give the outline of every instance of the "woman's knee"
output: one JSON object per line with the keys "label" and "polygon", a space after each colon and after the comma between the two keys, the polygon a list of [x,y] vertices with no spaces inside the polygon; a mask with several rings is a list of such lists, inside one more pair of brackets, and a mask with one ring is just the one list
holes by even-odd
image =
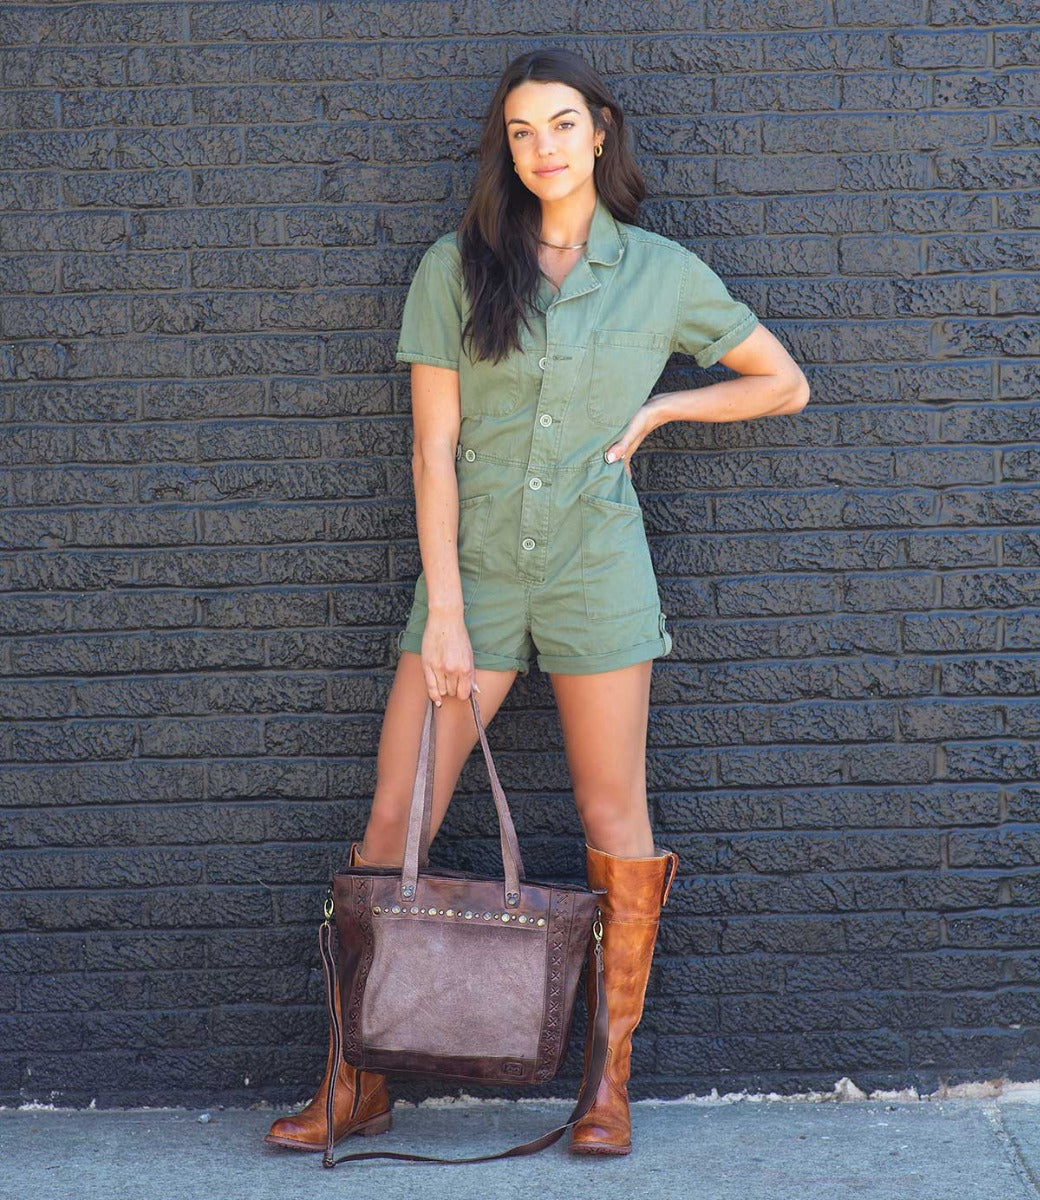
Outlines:
{"label": "woman's knee", "polygon": [[601,802],[579,805],[578,811],[587,843],[595,849],[625,857],[647,856],[653,854],[654,840],[648,810],[646,804],[610,804]]}
{"label": "woman's knee", "polygon": [[390,803],[380,802],[378,791],[371,808],[360,851],[362,857],[376,865],[400,865],[403,860],[408,821],[408,808]]}
{"label": "woman's knee", "polygon": [[[379,756],[376,785],[365,836],[365,845],[372,854],[380,854],[382,863],[399,865],[403,859],[409,824],[420,748],[409,730],[409,743]],[[434,719],[439,727],[435,750],[435,775],[433,787],[431,821],[431,840],[436,834],[447,810],[468,750],[469,734],[463,725],[463,732],[436,713]],[[362,857],[370,857],[363,848]]]}

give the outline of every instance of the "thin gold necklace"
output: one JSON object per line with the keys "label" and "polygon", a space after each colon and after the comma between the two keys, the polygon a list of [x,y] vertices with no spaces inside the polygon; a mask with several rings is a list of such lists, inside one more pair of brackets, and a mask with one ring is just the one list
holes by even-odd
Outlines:
{"label": "thin gold necklace", "polygon": [[580,248],[587,244],[587,240],[573,245],[559,245],[545,241],[544,239],[538,238],[538,240],[541,244],[560,249],[575,249]]}

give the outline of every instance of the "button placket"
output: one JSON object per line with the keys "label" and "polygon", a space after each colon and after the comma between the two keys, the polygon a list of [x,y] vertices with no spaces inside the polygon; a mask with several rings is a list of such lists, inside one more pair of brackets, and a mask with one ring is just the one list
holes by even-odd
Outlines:
{"label": "button placket", "polygon": [[[558,441],[563,429],[551,412],[538,412],[532,435],[530,456],[527,465],[527,476],[521,507],[520,571],[530,582],[541,582],[544,578],[551,520],[551,487],[553,466],[558,456]],[[553,353],[551,328],[555,325],[551,311],[546,314],[545,354],[537,361],[542,374],[539,390],[539,408],[544,404],[554,409],[559,399],[556,395],[557,373],[549,369],[559,355]]]}
{"label": "button placket", "polygon": [[[541,582],[544,577],[550,513],[549,487],[552,457],[552,434],[548,434],[548,442],[543,444],[539,436],[541,429],[550,427],[553,423],[551,416],[545,421],[543,413],[533,430],[530,456],[528,461],[526,485],[523,490],[521,505],[519,571],[530,582]],[[552,381],[543,376],[540,396],[545,397]]]}
{"label": "button placket", "polygon": [[521,502],[520,531],[522,535],[520,543],[521,553],[518,564],[519,576],[530,582],[539,583],[544,581],[550,512],[549,489],[535,488],[531,488],[532,479],[524,489]]}

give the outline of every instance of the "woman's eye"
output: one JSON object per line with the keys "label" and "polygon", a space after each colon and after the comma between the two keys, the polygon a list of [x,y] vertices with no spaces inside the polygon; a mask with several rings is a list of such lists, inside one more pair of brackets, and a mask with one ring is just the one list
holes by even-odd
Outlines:
{"label": "woman's eye", "polygon": [[[570,128],[574,127],[575,123],[570,121],[563,121],[558,128]],[[518,139],[528,131],[520,130],[514,132],[513,137],[514,140]]]}

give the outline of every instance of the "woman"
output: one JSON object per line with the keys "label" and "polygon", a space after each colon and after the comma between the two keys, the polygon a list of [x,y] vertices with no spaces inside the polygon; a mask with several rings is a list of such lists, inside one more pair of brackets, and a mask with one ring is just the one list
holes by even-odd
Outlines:
{"label": "woman", "polygon": [[[675,853],[655,847],[647,808],[645,755],[652,660],[671,650],[631,472],[631,458],[649,432],[668,421],[731,421],[801,411],[808,399],[807,380],[783,347],[695,253],[634,223],[646,187],[626,145],[623,114],[597,74],[576,54],[552,48],[525,54],[508,66],[494,95],[481,139],[478,174],[460,230],[440,236],[421,258],[406,300],[396,358],[411,363],[416,515],[422,564],[382,727],[374,799],[363,842],[351,850],[356,864],[401,865],[425,705],[436,704],[435,834],[477,736],[468,696],[478,691],[483,719],[490,723],[515,679],[534,659],[550,676],[561,719],[567,762],[585,838],[589,885],[605,889],[603,952],[610,1024],[607,1068],[592,1111],[572,1128],[570,1148],[577,1153],[626,1154],[632,1148],[627,1094],[632,1034],[641,1017],[659,919],[678,862]],[[390,1105],[384,1076],[339,1065],[335,1138],[390,1128]],[[701,388],[646,397],[674,349],[692,354],[702,367],[721,360],[739,376]],[[331,1056],[320,1091],[301,1114],[275,1121],[267,1141],[297,1148],[322,1150]]]}

